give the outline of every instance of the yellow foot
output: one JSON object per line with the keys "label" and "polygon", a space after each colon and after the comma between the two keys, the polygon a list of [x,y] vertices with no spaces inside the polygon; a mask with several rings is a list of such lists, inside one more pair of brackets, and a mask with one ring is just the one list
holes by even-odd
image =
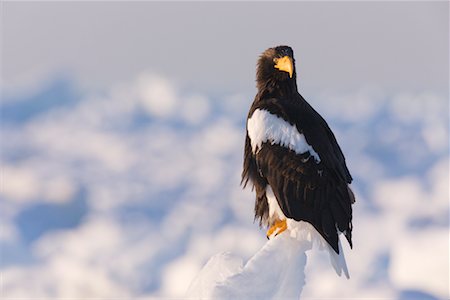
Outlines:
{"label": "yellow foot", "polygon": [[279,234],[287,229],[287,226],[286,219],[285,219],[281,221],[280,220],[276,221],[269,229],[266,234],[267,238],[269,239],[273,236],[271,235],[275,236]]}

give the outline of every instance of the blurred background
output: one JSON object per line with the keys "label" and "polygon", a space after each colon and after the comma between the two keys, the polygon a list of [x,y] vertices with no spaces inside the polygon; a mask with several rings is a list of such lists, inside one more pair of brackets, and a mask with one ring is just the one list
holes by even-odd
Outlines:
{"label": "blurred background", "polygon": [[227,250],[247,260],[265,243],[265,231],[253,222],[253,193],[239,187],[247,111],[255,94],[255,64],[260,53],[269,47],[287,43],[295,49],[299,91],[326,119],[338,138],[353,176],[357,201],[354,207],[354,250],[344,246],[352,279],[337,278],[324,253],[309,253],[303,298],[445,299],[449,292],[449,27],[449,2],[242,2],[166,2],[1,2],[1,142],[0,237],[1,295],[4,299],[109,298],[181,298],[192,279],[211,256]]}

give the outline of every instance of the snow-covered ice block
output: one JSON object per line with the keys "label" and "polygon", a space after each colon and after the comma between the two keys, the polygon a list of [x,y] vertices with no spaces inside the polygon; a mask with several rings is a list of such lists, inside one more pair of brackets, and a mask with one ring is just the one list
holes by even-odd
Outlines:
{"label": "snow-covered ice block", "polygon": [[309,245],[305,246],[297,240],[284,233],[267,242],[243,267],[241,259],[234,257],[227,253],[219,254],[212,257],[192,283],[187,293],[187,297],[195,299],[299,299],[304,283],[304,270],[306,263],[306,256],[305,251],[309,249]]}
{"label": "snow-covered ice block", "polygon": [[331,264],[339,275],[343,273],[348,277],[348,271],[340,243],[340,255],[336,254],[320,235],[308,222],[288,222],[288,230],[269,240],[244,266],[242,259],[227,253],[218,254],[212,257],[191,284],[186,296],[191,299],[299,299],[305,283],[305,276],[304,272],[307,260],[306,251],[316,247],[330,253]]}
{"label": "snow-covered ice block", "polygon": [[216,287],[230,277],[241,272],[243,268],[243,262],[241,258],[234,256],[228,252],[226,252],[213,255],[209,260],[197,276],[190,285],[186,294],[187,298],[198,299],[211,299],[214,291]]}

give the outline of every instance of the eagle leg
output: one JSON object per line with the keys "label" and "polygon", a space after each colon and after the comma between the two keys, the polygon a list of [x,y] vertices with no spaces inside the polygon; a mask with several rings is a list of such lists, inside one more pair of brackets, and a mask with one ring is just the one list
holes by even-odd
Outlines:
{"label": "eagle leg", "polygon": [[277,220],[269,229],[266,234],[267,238],[269,239],[281,233],[287,229],[287,226],[286,219],[282,220]]}

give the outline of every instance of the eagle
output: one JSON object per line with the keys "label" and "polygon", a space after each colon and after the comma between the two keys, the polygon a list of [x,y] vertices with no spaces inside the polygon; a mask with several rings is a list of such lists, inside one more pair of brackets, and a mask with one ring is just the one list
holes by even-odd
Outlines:
{"label": "eagle", "polygon": [[355,201],[355,197],[349,185],[352,181],[352,177],[346,165],[345,157],[332,131],[324,119],[298,92],[294,53],[290,46],[278,46],[265,50],[258,59],[256,73],[257,93],[249,111],[247,119],[242,178],[241,184],[245,187],[250,183],[256,193],[255,210],[255,220],[259,220],[260,225],[268,226],[267,237],[271,238],[287,229],[290,223],[286,220],[303,221],[309,223],[332,248],[338,256],[341,250],[339,239],[339,234],[343,233],[352,248],[352,205]]}

